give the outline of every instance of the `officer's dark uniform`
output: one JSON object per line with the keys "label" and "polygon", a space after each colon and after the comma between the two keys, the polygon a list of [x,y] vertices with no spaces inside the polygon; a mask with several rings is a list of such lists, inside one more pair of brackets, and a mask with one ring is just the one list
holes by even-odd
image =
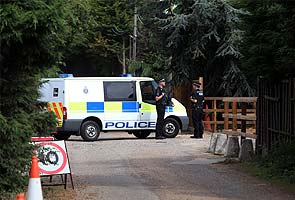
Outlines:
{"label": "officer's dark uniform", "polygon": [[[203,103],[204,99],[203,92],[199,88],[191,93],[191,98],[197,100],[196,104],[192,102],[192,117],[194,129],[194,138],[202,138],[203,136],[203,125],[202,121],[203,111]],[[198,83],[192,83],[196,85],[200,85],[200,83],[196,82]]]}
{"label": "officer's dark uniform", "polygon": [[[164,119],[165,113],[165,107],[167,99],[166,97],[166,93],[164,89],[165,88],[158,87],[156,90],[156,96],[161,96],[163,93],[164,95],[160,100],[156,101],[157,118],[156,131],[156,139],[164,139],[163,130]],[[166,81],[162,79],[161,81]]]}

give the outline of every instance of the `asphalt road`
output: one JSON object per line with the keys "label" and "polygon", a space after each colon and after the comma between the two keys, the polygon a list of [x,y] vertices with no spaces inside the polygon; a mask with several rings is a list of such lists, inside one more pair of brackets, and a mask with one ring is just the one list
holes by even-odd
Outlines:
{"label": "asphalt road", "polygon": [[288,194],[256,178],[252,177],[232,166],[218,163],[224,158],[206,153],[209,141],[209,134],[202,140],[192,139],[187,135],[180,135],[176,138],[163,140],[155,140],[152,134],[148,139],[136,139],[133,135],[129,135],[124,132],[114,132],[110,133],[102,133],[98,141],[94,142],[85,142],[79,137],[71,137],[67,144],[74,181],[76,188],[75,199],[127,200],[179,200],[204,199],[208,200],[233,199],[257,199],[261,200],[278,199],[295,199],[294,195]]}

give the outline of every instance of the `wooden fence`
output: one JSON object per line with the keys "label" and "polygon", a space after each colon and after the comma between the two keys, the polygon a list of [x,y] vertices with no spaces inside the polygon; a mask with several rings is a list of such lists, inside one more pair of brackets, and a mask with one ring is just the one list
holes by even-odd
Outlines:
{"label": "wooden fence", "polygon": [[[210,131],[219,131],[223,130],[232,135],[234,130],[236,134],[243,132],[246,133],[246,131],[251,134],[249,135],[255,137],[256,125],[256,105],[257,97],[205,97],[205,106],[204,110],[205,114],[204,119],[204,124],[205,130]],[[189,98],[191,91],[191,85],[182,85],[174,88],[174,97],[180,101],[187,109],[188,115],[190,119],[190,125],[192,128],[191,109],[191,104]]]}
{"label": "wooden fence", "polygon": [[258,81],[258,86],[257,90],[258,94],[257,115],[257,135],[256,148],[258,153],[267,153],[276,145],[283,142],[288,142],[295,139],[295,78],[291,78],[287,80],[272,82],[271,83],[261,78]]}
{"label": "wooden fence", "polygon": [[[205,114],[204,123],[205,129],[209,130],[214,131],[222,130],[223,133],[230,135],[238,135],[243,137],[247,137],[256,138],[256,105],[257,97],[205,97],[205,108],[204,110]],[[208,119],[207,115],[210,116]]]}
{"label": "wooden fence", "polygon": [[[277,144],[282,142],[295,141],[295,78],[291,78],[287,80],[274,82],[269,82],[260,78],[257,85],[257,93],[258,97],[205,97],[205,107],[204,111],[206,114],[204,120],[205,129],[212,131],[217,131],[221,130],[227,134],[235,134],[248,137],[257,138],[256,145],[256,149],[258,153],[268,152],[270,150]],[[189,100],[189,95],[191,91],[191,85],[184,85],[174,89],[176,98],[186,106],[190,120],[190,126],[192,126],[191,119],[191,108]],[[256,111],[257,113],[257,120],[256,117]]]}

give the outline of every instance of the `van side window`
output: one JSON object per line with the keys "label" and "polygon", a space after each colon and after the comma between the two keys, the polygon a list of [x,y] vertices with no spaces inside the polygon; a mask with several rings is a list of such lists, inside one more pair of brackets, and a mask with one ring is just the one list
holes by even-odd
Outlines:
{"label": "van side window", "polygon": [[103,86],[104,84],[104,97],[105,101],[136,101],[136,97],[135,82],[133,81],[104,81]]}
{"label": "van side window", "polygon": [[58,88],[53,88],[53,97],[58,97]]}
{"label": "van side window", "polygon": [[152,104],[156,104],[155,95],[155,86],[152,81],[141,81],[140,84],[141,91],[142,97],[142,101],[148,103]]}

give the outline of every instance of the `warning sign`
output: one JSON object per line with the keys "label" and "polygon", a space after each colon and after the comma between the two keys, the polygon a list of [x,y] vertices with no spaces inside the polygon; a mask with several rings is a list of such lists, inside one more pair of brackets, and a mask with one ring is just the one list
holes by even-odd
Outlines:
{"label": "warning sign", "polygon": [[70,171],[69,162],[67,154],[66,146],[64,141],[45,141],[43,142],[35,142],[39,147],[37,152],[38,156],[38,163],[40,171],[40,175],[49,175],[62,174],[66,174],[71,173]]}

